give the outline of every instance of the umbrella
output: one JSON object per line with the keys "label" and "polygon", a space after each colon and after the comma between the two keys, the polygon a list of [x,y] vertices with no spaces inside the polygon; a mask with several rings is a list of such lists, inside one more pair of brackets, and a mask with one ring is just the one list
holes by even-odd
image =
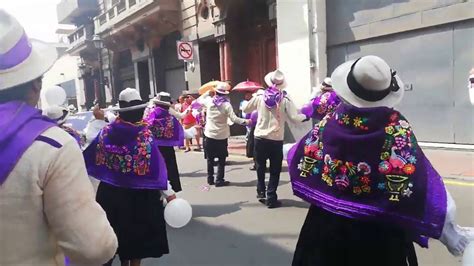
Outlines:
{"label": "umbrella", "polygon": [[260,89],[263,89],[263,86],[256,82],[251,81],[247,80],[236,85],[233,89],[233,91],[242,92],[249,92],[253,93]]}
{"label": "umbrella", "polygon": [[211,81],[201,86],[198,91],[201,96],[203,94],[210,90],[212,90],[222,81]]}

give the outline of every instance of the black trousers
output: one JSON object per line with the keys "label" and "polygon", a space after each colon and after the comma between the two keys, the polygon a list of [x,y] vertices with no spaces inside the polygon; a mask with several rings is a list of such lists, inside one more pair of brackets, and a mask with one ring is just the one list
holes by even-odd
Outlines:
{"label": "black trousers", "polygon": [[176,192],[182,191],[182,187],[180,181],[180,177],[176,159],[176,155],[175,152],[174,147],[166,146],[159,146],[159,149],[165,161],[167,169],[168,179],[171,185],[173,190]]}
{"label": "black trousers", "polygon": [[228,143],[228,139],[215,139],[207,137],[206,136],[206,140],[204,148],[206,155],[207,163],[208,179],[208,183],[214,182],[214,161],[216,157],[218,160],[218,168],[216,180],[217,183],[225,181],[224,180],[225,166],[226,158],[228,155],[228,149],[227,151]]}
{"label": "black trousers", "polygon": [[[225,181],[224,180],[225,167],[226,157],[217,157],[218,159],[218,169],[217,173],[216,180],[217,183]],[[214,180],[214,158],[216,157],[209,157],[208,156],[207,161],[208,182],[208,183],[212,183]]]}
{"label": "black trousers", "polygon": [[[257,174],[258,181],[257,184],[257,193],[265,193],[266,190],[267,201],[276,201],[278,198],[276,193],[280,179],[280,175],[282,167],[283,153],[283,141],[276,141],[267,139],[259,138],[255,138],[255,153],[254,153],[256,162]],[[270,177],[267,190],[265,184],[266,161],[270,159]]]}

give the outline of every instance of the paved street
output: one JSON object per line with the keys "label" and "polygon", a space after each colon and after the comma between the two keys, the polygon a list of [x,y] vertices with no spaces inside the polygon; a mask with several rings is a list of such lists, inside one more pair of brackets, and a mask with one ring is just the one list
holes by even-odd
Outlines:
{"label": "paved street", "polygon": [[[285,167],[279,190],[279,196],[283,203],[283,208],[269,210],[256,200],[255,193],[256,178],[255,173],[248,170],[250,165],[249,160],[241,156],[232,155],[229,159],[232,163],[226,169],[226,178],[232,182],[231,186],[223,188],[211,188],[207,191],[206,180],[205,161],[200,153],[190,153],[186,154],[179,152],[178,157],[184,191],[180,196],[190,201],[193,206],[193,220],[188,226],[182,229],[176,229],[168,228],[168,235],[171,253],[158,260],[145,260],[144,265],[204,265],[208,266],[253,265],[257,266],[270,265],[290,265],[298,234],[306,213],[308,205],[292,195],[288,174]],[[474,183],[463,181],[449,182],[448,187],[457,203],[460,225],[474,225]],[[444,247],[436,241],[432,241],[430,250],[418,249],[419,265],[434,266],[451,266],[460,265],[459,261],[451,256]],[[449,164],[449,159],[444,161]],[[119,265],[117,260],[114,265]]]}

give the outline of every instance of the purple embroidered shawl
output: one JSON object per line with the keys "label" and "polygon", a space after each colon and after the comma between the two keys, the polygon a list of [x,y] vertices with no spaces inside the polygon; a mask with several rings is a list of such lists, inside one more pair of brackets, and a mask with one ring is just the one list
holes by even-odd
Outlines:
{"label": "purple embroidered shawl", "polygon": [[171,115],[167,109],[158,106],[149,110],[147,115],[144,120],[149,124],[149,128],[153,134],[156,139],[155,143],[159,146],[179,146],[183,144],[184,138],[184,132],[183,128],[180,123],[175,117]]}
{"label": "purple embroidered shawl", "polygon": [[[414,241],[420,241],[426,237],[440,238],[445,218],[447,201],[446,191],[441,177],[432,166],[417,143],[415,136],[408,121],[397,111],[387,108],[357,108],[341,103],[333,113],[328,115],[292,148],[288,156],[291,180],[294,194],[311,203],[333,213],[351,218],[378,221],[402,227],[412,234]],[[426,241],[418,244],[427,245]]]}
{"label": "purple embroidered shawl", "polygon": [[35,141],[37,137],[49,128],[56,126],[56,123],[49,119],[41,115],[41,111],[22,102],[13,101],[1,104],[0,105],[0,135],[0,185],[3,184],[15,166],[24,153],[31,145]]}
{"label": "purple embroidered shawl", "polygon": [[217,95],[212,98],[212,100],[213,104],[218,107],[219,107],[223,104],[230,101],[229,100],[227,97],[219,95]]}
{"label": "purple embroidered shawl", "polygon": [[283,100],[287,93],[284,91],[279,90],[275,85],[273,85],[265,90],[264,95],[264,102],[267,108],[271,109],[280,104],[282,100]]}
{"label": "purple embroidered shawl", "polygon": [[328,91],[313,99],[312,100],[311,102],[314,109],[313,114],[311,115],[313,119],[315,119],[319,120],[323,119],[325,115],[333,111],[339,104],[341,102],[339,98],[334,91]]}
{"label": "purple embroidered shawl", "polygon": [[132,124],[122,121],[119,117],[114,122],[105,127],[91,144],[83,153],[89,175],[90,175],[101,181],[115,186],[136,189],[154,189],[165,190],[167,187],[167,174],[165,162],[154,141],[156,141],[146,123]]}

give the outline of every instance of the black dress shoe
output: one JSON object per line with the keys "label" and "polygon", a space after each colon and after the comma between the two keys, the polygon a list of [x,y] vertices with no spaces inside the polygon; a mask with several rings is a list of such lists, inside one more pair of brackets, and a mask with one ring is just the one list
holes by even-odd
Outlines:
{"label": "black dress shoe", "polygon": [[273,200],[269,201],[267,199],[267,204],[266,204],[269,209],[271,209],[281,207],[282,203],[281,202],[277,200]]}
{"label": "black dress shoe", "polygon": [[208,180],[208,184],[211,185],[215,185],[215,182],[212,180]]}
{"label": "black dress shoe", "polygon": [[265,199],[266,197],[266,193],[264,192],[258,192],[256,197],[258,198],[256,199]]}
{"label": "black dress shoe", "polygon": [[218,181],[215,183],[215,187],[220,187],[227,186],[231,183],[228,181]]}

